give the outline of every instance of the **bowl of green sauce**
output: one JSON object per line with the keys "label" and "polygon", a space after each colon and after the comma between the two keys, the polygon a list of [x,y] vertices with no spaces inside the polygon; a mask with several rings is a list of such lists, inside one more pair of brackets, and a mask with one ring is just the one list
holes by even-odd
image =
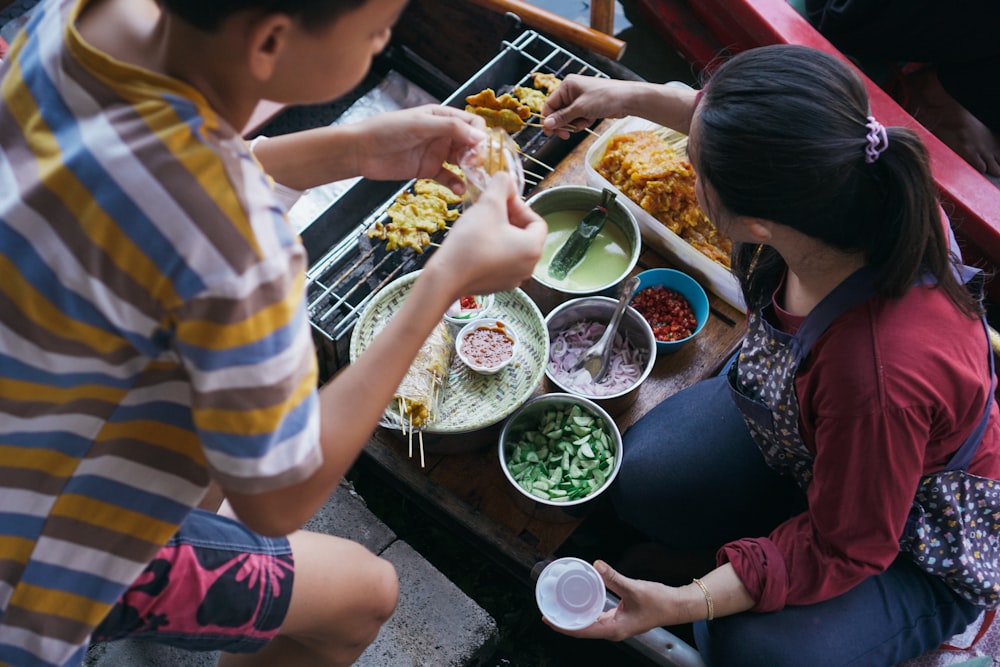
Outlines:
{"label": "bowl of green sauce", "polygon": [[564,277],[558,278],[550,274],[550,265],[553,258],[587,214],[601,202],[602,190],[587,186],[566,185],[549,188],[531,197],[527,203],[537,213],[545,219],[549,227],[542,256],[533,273],[533,278],[537,283],[562,294],[572,295],[611,294],[622,280],[629,275],[637,263],[641,249],[640,229],[635,218],[618,195],[607,209],[607,219],[588,247],[582,258]]}

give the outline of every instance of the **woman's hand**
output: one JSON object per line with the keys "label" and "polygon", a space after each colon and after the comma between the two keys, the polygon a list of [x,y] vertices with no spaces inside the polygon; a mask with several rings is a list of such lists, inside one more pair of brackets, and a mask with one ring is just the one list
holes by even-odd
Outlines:
{"label": "woman's hand", "polygon": [[356,139],[353,150],[357,174],[374,180],[390,180],[416,178],[432,178],[444,184],[460,194],[464,191],[464,183],[460,177],[441,166],[445,162],[457,163],[461,155],[486,138],[484,121],[480,117],[452,107],[436,105],[427,105],[406,110],[384,113],[360,122],[353,128]]}
{"label": "woman's hand", "polygon": [[[580,630],[568,631],[551,626],[561,633],[582,638],[598,638],[620,641],[660,626],[670,626],[707,619],[709,609],[708,598],[702,588],[693,582],[684,586],[676,587],[625,577],[602,561],[596,561],[595,567],[602,577],[608,590],[616,594],[621,600],[617,608],[603,612],[593,624]],[[729,562],[704,575],[702,582],[710,592],[714,618],[747,611],[756,604]]]}
{"label": "woman's hand", "polygon": [[596,622],[585,628],[571,631],[558,628],[545,619],[546,623],[563,634],[581,638],[597,638],[615,641],[621,641],[659,626],[673,625],[690,620],[678,614],[678,605],[672,598],[672,592],[676,590],[659,583],[628,578],[616,571],[603,561],[596,561],[595,567],[602,577],[608,590],[616,594],[621,600],[617,607],[603,612]]}
{"label": "woman's hand", "polygon": [[674,129],[685,134],[689,133],[696,91],[684,85],[658,84],[635,81],[627,81],[569,74],[557,89],[549,96],[542,111],[544,132],[566,138],[573,132],[586,128],[600,118],[618,118],[630,115],[638,116]]}
{"label": "woman's hand", "polygon": [[591,125],[600,118],[624,116],[621,104],[623,96],[628,94],[631,82],[590,76],[572,74],[567,76],[555,91],[549,95],[542,110],[544,133],[554,134],[564,139],[572,132],[579,131]]}
{"label": "woman's hand", "polygon": [[489,293],[513,289],[530,276],[541,256],[547,230],[546,222],[523,201],[509,173],[498,173],[493,176],[476,204],[470,208],[453,224],[441,247],[431,256],[423,271],[432,274],[438,288],[452,294],[453,300],[470,293]]}

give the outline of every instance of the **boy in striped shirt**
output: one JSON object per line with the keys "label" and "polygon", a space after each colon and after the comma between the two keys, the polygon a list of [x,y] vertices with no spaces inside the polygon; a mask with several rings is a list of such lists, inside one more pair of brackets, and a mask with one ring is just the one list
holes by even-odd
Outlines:
{"label": "boy in striped shirt", "polygon": [[[45,0],[13,45],[0,73],[0,454],[0,664],[79,665],[89,641],[138,635],[191,648],[225,651],[221,665],[351,664],[395,608],[399,585],[391,565],[348,540],[296,531],[321,505],[358,455],[420,346],[450,304],[463,294],[511,289],[528,276],[540,256],[546,225],[520,199],[510,178],[499,176],[431,258],[399,313],[358,360],[317,392],[315,356],[303,303],[306,254],[285,220],[274,183],[299,190],[357,174],[378,180],[431,176],[460,191],[460,180],[441,166],[484,138],[480,119],[437,105],[266,140],[251,153],[239,133],[262,98],[288,104],[317,103],[339,96],[361,81],[405,5],[402,0]],[[193,509],[212,480],[220,486],[240,522]]]}

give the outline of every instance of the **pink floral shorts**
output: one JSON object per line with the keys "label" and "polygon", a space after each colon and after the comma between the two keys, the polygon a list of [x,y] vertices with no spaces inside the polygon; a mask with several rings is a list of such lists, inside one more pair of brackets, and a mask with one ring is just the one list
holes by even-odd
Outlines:
{"label": "pink floral shorts", "polygon": [[198,651],[255,652],[277,635],[288,609],[294,575],[294,563],[288,539],[259,536],[236,521],[195,509],[174,537],[164,546],[135,583],[129,588],[94,632],[92,640],[96,642],[130,638],[144,639]]}

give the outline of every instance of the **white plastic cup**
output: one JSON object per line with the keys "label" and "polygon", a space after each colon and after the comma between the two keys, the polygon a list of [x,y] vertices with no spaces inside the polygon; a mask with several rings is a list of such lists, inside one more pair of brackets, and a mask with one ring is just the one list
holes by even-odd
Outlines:
{"label": "white plastic cup", "polygon": [[553,561],[544,568],[537,579],[535,590],[537,604],[541,612],[553,625],[566,630],[575,630],[585,628],[595,622],[605,607],[606,589],[602,578],[595,568],[587,562],[573,557],[565,557]]}

